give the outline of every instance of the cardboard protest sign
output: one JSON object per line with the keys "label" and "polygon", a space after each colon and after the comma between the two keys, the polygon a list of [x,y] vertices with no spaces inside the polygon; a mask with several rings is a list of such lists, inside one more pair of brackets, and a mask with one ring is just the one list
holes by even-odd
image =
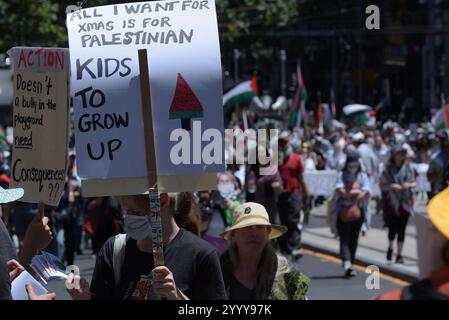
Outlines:
{"label": "cardboard protest sign", "polygon": [[11,188],[20,187],[24,189],[25,193],[21,201],[33,203],[41,202],[50,205],[57,206],[64,189],[67,154],[68,128],[68,95],[67,88],[68,84],[69,56],[68,49],[60,48],[25,47],[14,47],[8,51],[13,63],[13,87],[14,91],[13,106],[13,154],[11,176]]}
{"label": "cardboard protest sign", "polygon": [[319,196],[330,196],[334,194],[336,188],[335,188],[338,176],[338,172],[330,170],[323,171],[319,171],[307,172],[304,173],[304,180],[306,184],[308,191],[310,195]]}
{"label": "cardboard protest sign", "polygon": [[65,48],[55,48],[33,47],[13,47],[8,51],[8,55],[12,58],[13,65],[12,66],[14,72],[24,71],[29,72],[69,72],[69,51]]}
{"label": "cardboard protest sign", "polygon": [[159,191],[189,191],[214,188],[216,184],[215,172],[224,171],[221,63],[215,5],[214,0],[186,1],[159,1],[113,5],[84,9],[67,15],[72,74],[71,81],[71,94],[74,103],[76,139],[79,175],[83,180],[83,192],[88,195],[113,195],[141,193],[148,190],[139,78],[138,49],[148,49],[152,109]]}

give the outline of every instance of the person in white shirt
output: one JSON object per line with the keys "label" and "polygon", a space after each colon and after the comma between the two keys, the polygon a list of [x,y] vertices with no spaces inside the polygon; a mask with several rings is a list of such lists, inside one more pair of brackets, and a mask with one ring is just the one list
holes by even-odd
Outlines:
{"label": "person in white shirt", "polygon": [[[379,176],[379,165],[378,167],[379,160],[373,150],[365,141],[365,136],[360,131],[353,136],[353,142],[357,149],[357,151],[360,156],[363,167],[367,175],[371,185],[375,183],[375,179]],[[362,235],[364,235],[371,225],[371,211],[369,207],[369,200],[365,202],[366,207],[365,210],[365,219],[364,223],[362,227]]]}
{"label": "person in white shirt", "polygon": [[338,136],[334,136],[331,140],[333,147],[327,154],[326,159],[327,157],[326,168],[327,170],[331,170],[342,171],[345,165],[346,160],[346,156],[344,152],[343,151],[343,146]]}

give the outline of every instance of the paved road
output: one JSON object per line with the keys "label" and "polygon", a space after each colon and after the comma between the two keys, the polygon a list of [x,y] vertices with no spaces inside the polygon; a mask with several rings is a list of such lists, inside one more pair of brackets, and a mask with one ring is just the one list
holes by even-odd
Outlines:
{"label": "paved road", "polygon": [[340,260],[334,257],[309,250],[305,250],[305,255],[294,265],[311,279],[311,285],[307,295],[310,300],[366,300],[375,295],[406,285],[407,283],[401,280],[381,274],[379,284],[379,289],[370,290],[366,288],[366,281],[369,275],[365,272],[365,268],[360,266],[354,266],[357,273],[356,277],[352,278],[345,278],[343,270],[340,263]]}

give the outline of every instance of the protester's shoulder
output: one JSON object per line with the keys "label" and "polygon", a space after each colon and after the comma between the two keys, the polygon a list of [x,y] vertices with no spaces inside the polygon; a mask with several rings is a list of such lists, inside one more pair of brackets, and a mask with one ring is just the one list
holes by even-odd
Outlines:
{"label": "protester's shoulder", "polygon": [[439,161],[443,156],[443,154],[441,150],[436,150],[438,151],[434,151],[431,156],[431,161]]}
{"label": "protester's shoulder", "polygon": [[272,292],[271,299],[278,300],[303,300],[309,288],[310,284],[310,278],[292,266],[288,260],[284,257],[278,254],[278,268],[276,274],[275,281]]}
{"label": "protester's shoulder", "polygon": [[303,281],[310,282],[310,279],[304,274],[298,270],[290,263],[288,259],[281,255],[277,254],[278,265],[277,272],[277,276],[284,274],[294,274],[299,276]]}
{"label": "protester's shoulder", "polygon": [[180,246],[183,250],[187,250],[194,251],[191,253],[195,253],[204,255],[208,255],[216,252],[216,249],[210,244],[206,241],[191,232],[184,229],[180,229],[181,234],[179,239],[181,246]]}
{"label": "protester's shoulder", "polygon": [[405,167],[408,172],[413,172],[411,173],[415,172],[415,168],[416,168],[414,164],[410,162],[406,162],[408,163],[405,163]]}
{"label": "protester's shoulder", "polygon": [[98,253],[98,257],[103,257],[112,258],[114,247],[115,240],[117,236],[111,236],[111,237],[107,239]]}
{"label": "protester's shoulder", "polygon": [[364,180],[369,179],[368,176],[368,174],[364,171],[360,171],[358,174],[358,178]]}

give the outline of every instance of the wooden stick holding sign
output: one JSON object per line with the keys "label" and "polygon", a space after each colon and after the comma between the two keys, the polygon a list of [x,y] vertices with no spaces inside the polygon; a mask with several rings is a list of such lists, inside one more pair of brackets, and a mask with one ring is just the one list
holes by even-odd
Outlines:
{"label": "wooden stick holding sign", "polygon": [[139,59],[142,113],[144,124],[145,148],[146,154],[147,174],[149,189],[150,218],[151,234],[154,262],[155,267],[164,265],[162,228],[161,224],[160,203],[160,195],[157,189],[157,171],[156,162],[152,116],[151,95],[150,91],[147,53],[147,49],[141,49],[138,51]]}
{"label": "wooden stick holding sign", "polygon": [[39,202],[38,205],[38,210],[39,220],[42,220],[44,218],[45,214],[45,204],[43,202]]}

